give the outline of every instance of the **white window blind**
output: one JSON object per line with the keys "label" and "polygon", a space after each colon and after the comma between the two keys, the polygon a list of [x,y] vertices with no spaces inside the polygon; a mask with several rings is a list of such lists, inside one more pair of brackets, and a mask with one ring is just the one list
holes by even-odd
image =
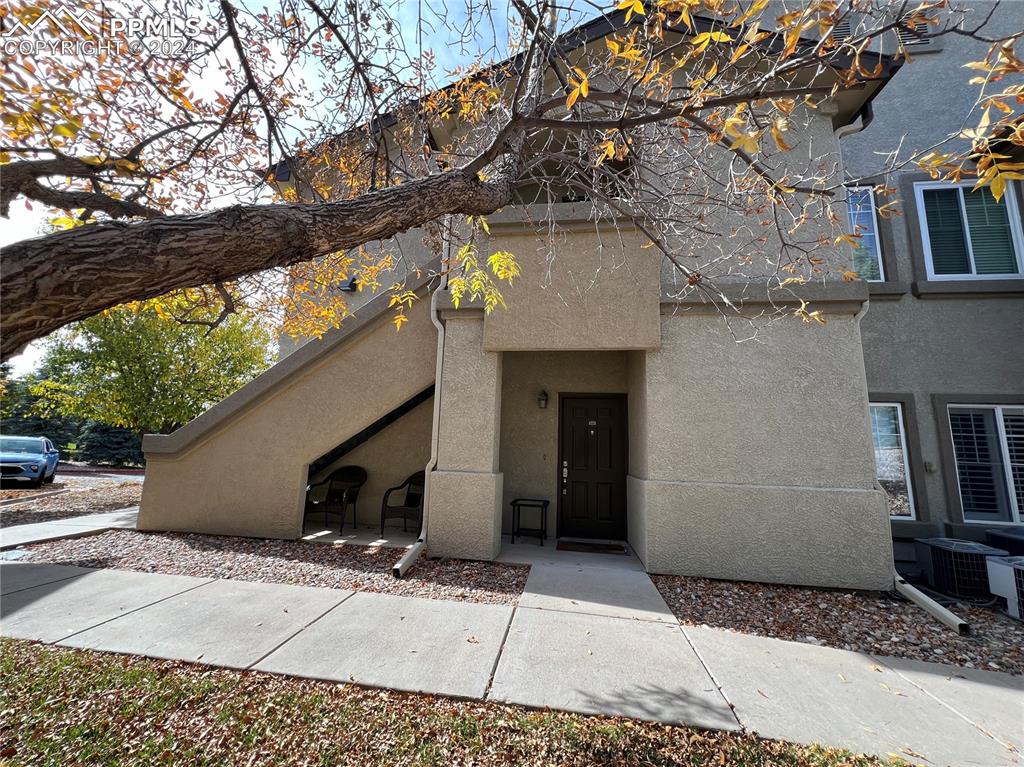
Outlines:
{"label": "white window blind", "polygon": [[1021,511],[1024,506],[1024,407],[949,405],[948,412],[959,490],[965,522],[1012,523],[1021,521]]}

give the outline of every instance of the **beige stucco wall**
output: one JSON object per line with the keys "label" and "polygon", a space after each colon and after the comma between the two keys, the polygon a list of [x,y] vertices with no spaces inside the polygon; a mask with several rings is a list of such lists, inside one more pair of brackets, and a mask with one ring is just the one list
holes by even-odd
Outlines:
{"label": "beige stucco wall", "polygon": [[[146,530],[171,530],[292,539],[300,534],[308,464],[435,381],[436,330],[429,319],[429,303],[421,300],[412,306],[410,321],[397,333],[386,314],[348,341],[296,371],[180,454],[147,453],[147,467],[138,526]],[[260,377],[246,387],[261,389]]]}
{"label": "beige stucco wall", "polygon": [[[399,485],[411,474],[423,470],[429,460],[432,424],[433,398],[430,398],[315,475],[311,480],[319,482],[339,467],[355,464],[367,470],[368,478],[359,495],[356,511],[356,521],[358,525],[378,526],[380,521],[380,511],[384,492],[389,488]],[[333,527],[337,524],[337,516],[328,516],[328,524]],[[389,526],[401,526],[401,520],[389,520]],[[350,523],[352,518],[348,517],[346,523]],[[323,518],[315,515],[317,521]]]}
{"label": "beige stucco wall", "polygon": [[[558,474],[559,393],[627,393],[627,351],[591,351],[587,352],[506,352],[503,356],[500,468],[504,476],[504,498],[502,508],[502,527],[505,533],[511,532],[511,499],[518,497],[544,498],[550,501],[548,513],[548,533],[553,537],[556,533],[557,504],[559,491]],[[545,410],[538,407],[537,396],[542,390],[547,392],[550,402]],[[536,512],[526,511],[522,524],[532,527]]]}
{"label": "beige stucco wall", "polygon": [[[491,224],[494,237],[489,245],[492,250],[507,250],[515,254],[523,274],[510,285],[500,286],[509,309],[495,311],[486,317],[484,343],[487,350],[569,350],[654,348],[659,342],[658,302],[661,294],[658,282],[659,257],[650,249],[640,249],[640,239],[632,230],[595,232],[592,224],[588,230],[572,230],[538,236],[535,226],[524,229],[521,224],[500,225],[500,221]],[[559,206],[567,217],[572,206]]]}
{"label": "beige stucco wall", "polygon": [[[763,302],[768,295],[776,295],[779,282],[791,274],[780,271],[780,264],[805,256],[808,249],[825,262],[820,266],[835,278],[849,264],[852,250],[831,245],[842,227],[830,221],[822,209],[822,201],[808,201],[805,195],[794,194],[791,200],[797,211],[807,202],[807,218],[796,230],[786,231],[785,242],[794,246],[783,252],[779,226],[785,230],[794,223],[787,213],[781,211],[778,225],[770,210],[758,209],[741,195],[732,196],[728,204],[722,201],[719,182],[743,171],[733,152],[720,143],[696,150],[696,156],[680,151],[674,162],[679,174],[665,173],[666,181],[676,185],[676,195],[684,191],[692,197],[686,212],[701,218],[691,226],[681,225],[676,232],[664,236],[676,262],[703,275],[713,288],[716,282],[745,281],[750,283],[740,302]],[[833,118],[837,114],[833,105],[823,101],[816,110],[798,105],[792,115],[793,129],[784,134],[791,151],[781,152],[767,135],[762,138],[760,160],[775,178],[819,178],[825,188],[842,182],[838,140],[834,135]],[[701,293],[668,258],[659,260],[663,294],[673,296],[693,296]],[[821,278],[821,272],[812,272],[804,259],[795,272],[811,279]]]}
{"label": "beige stucco wall", "polygon": [[500,511],[502,496],[502,476],[499,470],[498,450],[501,408],[502,354],[483,350],[483,312],[474,311],[444,312],[445,324],[444,357],[439,396],[439,420],[436,470],[428,474],[428,545],[431,555],[493,560],[500,548]]}
{"label": "beige stucco wall", "polygon": [[629,396],[627,418],[627,430],[629,443],[627,489],[627,536],[633,551],[646,566],[648,533],[647,514],[647,505],[642,495],[642,485],[633,481],[633,477],[648,477],[647,457],[648,453],[647,423],[649,419],[647,398],[646,371],[647,352],[643,351],[632,351],[627,354],[627,364]]}
{"label": "beige stucco wall", "polygon": [[475,560],[492,560],[500,552],[500,506],[502,495],[502,474],[495,472],[449,471],[438,469],[430,474],[428,533],[428,551],[430,556],[451,557]]}
{"label": "beige stucco wall", "polygon": [[791,318],[764,329],[757,343],[736,344],[718,315],[664,316],[661,349],[645,353],[642,392],[630,391],[644,420],[631,426],[631,439],[644,440],[646,453],[632,462],[629,485],[630,515],[639,507],[644,531],[634,518],[630,531],[650,571],[830,586],[883,588],[891,584],[891,545],[884,495],[874,486],[866,387],[858,321],[852,314],[833,315],[826,326],[809,326]]}

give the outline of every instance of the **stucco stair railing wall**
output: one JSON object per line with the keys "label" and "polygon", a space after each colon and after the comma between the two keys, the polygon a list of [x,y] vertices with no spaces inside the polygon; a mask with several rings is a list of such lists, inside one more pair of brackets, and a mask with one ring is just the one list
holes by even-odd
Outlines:
{"label": "stucco stair railing wall", "polygon": [[[429,317],[429,300],[417,301],[409,313],[409,322],[396,332],[384,294],[370,301],[338,329],[292,353],[255,380],[171,435],[147,435],[143,443],[148,464],[137,528],[144,530],[164,530],[292,539],[301,536],[305,491],[309,464],[433,383],[435,378],[436,330]],[[427,294],[427,278],[414,286],[422,300]]]}

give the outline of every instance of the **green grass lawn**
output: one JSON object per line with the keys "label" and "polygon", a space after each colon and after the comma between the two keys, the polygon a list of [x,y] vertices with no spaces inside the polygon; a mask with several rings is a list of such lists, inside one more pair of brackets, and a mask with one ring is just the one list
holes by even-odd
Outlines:
{"label": "green grass lawn", "polygon": [[530,710],[518,707],[447,699],[133,657],[53,647],[0,638],[0,764],[35,765],[355,765],[666,765],[857,767],[890,763],[841,751],[734,734],[619,719]]}

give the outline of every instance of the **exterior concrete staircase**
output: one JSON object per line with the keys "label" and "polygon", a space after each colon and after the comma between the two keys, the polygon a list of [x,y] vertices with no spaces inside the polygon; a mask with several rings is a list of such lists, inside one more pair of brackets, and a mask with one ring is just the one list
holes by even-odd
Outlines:
{"label": "exterior concrete staircase", "polygon": [[410,321],[398,332],[392,323],[386,293],[369,301],[335,330],[295,351],[250,383],[170,435],[146,435],[143,446],[148,464],[137,528],[276,538],[300,537],[309,465],[434,385],[437,335],[429,316],[429,278],[425,276],[412,286],[420,298],[409,312]]}

